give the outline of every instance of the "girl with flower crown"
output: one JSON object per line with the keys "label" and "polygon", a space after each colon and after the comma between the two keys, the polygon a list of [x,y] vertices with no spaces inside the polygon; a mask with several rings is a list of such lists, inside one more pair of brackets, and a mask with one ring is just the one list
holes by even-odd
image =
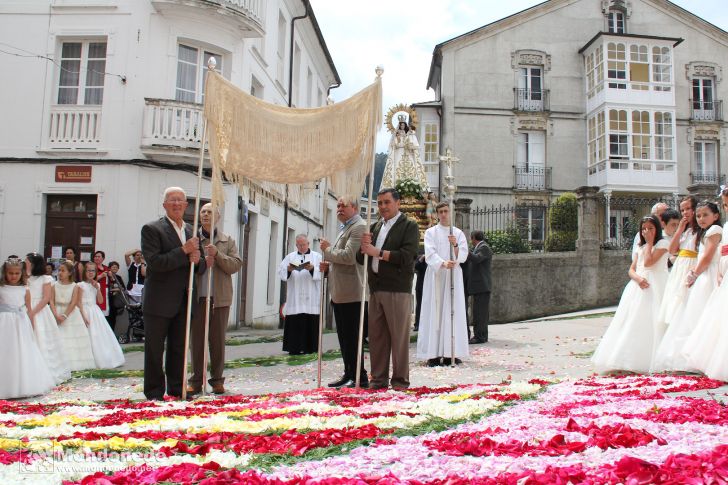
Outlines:
{"label": "girl with flower crown", "polygon": [[25,278],[22,261],[17,258],[10,258],[4,262],[0,271],[0,366],[3,370],[3,376],[0,380],[0,399],[18,398],[43,394],[49,391],[55,384],[54,380],[33,336],[33,327],[28,313],[30,306],[30,293],[25,284]]}

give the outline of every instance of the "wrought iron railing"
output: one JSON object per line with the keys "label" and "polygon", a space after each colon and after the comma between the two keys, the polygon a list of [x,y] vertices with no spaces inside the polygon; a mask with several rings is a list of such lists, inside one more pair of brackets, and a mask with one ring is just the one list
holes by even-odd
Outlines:
{"label": "wrought iron railing", "polygon": [[526,190],[541,191],[552,189],[551,180],[552,167],[544,167],[522,166],[516,165],[518,166],[514,166],[514,188],[517,190]]}
{"label": "wrought iron railing", "polygon": [[722,100],[713,100],[707,101],[690,99],[691,113],[691,119],[695,121],[723,121],[723,104]]}
{"label": "wrought iron railing", "polygon": [[645,216],[650,214],[652,209],[657,203],[662,202],[672,208],[676,208],[676,199],[671,195],[652,197],[618,197],[604,196],[599,198],[599,235],[602,247],[608,249],[631,250],[639,228],[640,220]]}
{"label": "wrought iron railing", "polygon": [[726,178],[725,174],[721,174],[716,172],[691,172],[690,175],[691,179],[691,183],[694,185],[700,184],[709,185],[724,185]]}
{"label": "wrought iron railing", "polygon": [[550,108],[549,90],[537,90],[518,88],[514,88],[514,109],[517,111],[529,111],[533,112],[544,111],[548,111]]}
{"label": "wrought iron railing", "polygon": [[496,253],[508,253],[569,251],[574,250],[577,236],[577,215],[576,200],[571,207],[567,207],[546,203],[509,204],[470,209],[469,230],[482,230],[485,234],[486,239]]}

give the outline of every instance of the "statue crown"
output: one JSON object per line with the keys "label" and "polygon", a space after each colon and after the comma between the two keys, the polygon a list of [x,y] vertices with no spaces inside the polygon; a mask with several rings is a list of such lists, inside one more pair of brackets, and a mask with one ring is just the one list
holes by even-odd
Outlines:
{"label": "statue crown", "polygon": [[398,116],[398,121],[401,122],[405,122],[407,121],[406,116],[407,115],[401,114],[399,115]]}

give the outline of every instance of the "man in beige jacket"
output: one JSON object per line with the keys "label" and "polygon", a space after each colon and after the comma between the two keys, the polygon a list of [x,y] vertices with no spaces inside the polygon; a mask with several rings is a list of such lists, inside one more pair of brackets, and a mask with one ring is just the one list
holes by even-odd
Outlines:
{"label": "man in beige jacket", "polygon": [[[322,271],[328,269],[330,294],[336,323],[336,328],[344,363],[344,374],[339,380],[329,383],[329,387],[355,387],[358,343],[358,334],[362,289],[364,278],[364,267],[356,263],[356,256],[360,249],[361,238],[367,226],[359,214],[358,201],[353,197],[340,197],[337,202],[337,218],[341,224],[337,239],[332,243],[323,238],[319,241],[324,260],[321,264]],[[362,355],[360,386],[364,388],[368,387],[368,379]]]}
{"label": "man in beige jacket", "polygon": [[[212,269],[212,282],[210,294],[209,347],[211,373],[209,381],[215,394],[225,393],[223,372],[225,359],[225,339],[230,307],[233,295],[232,275],[240,270],[242,262],[234,239],[215,228],[214,245],[210,240],[212,216],[212,205],[208,203],[201,208],[199,238],[205,250],[207,267],[204,273],[196,276],[197,301],[192,303],[197,305],[191,325],[191,341],[193,373],[188,382],[187,393],[193,395],[201,392],[203,371],[206,300],[208,293],[208,280]],[[216,210],[215,223],[219,221],[219,211]]]}

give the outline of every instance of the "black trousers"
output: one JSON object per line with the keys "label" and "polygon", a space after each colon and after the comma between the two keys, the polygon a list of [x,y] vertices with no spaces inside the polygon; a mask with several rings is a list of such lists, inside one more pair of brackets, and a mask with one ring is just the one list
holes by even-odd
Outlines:
{"label": "black trousers", "polygon": [[298,354],[309,354],[318,352],[318,338],[319,314],[295,314],[285,316],[283,342],[282,349],[293,355]]}
{"label": "black trousers", "polygon": [[[144,382],[144,393],[147,399],[162,399],[166,391],[169,396],[182,397],[182,386],[185,330],[186,320],[186,305],[181,305],[177,314],[170,318],[148,314],[144,314],[145,330]],[[162,366],[164,356],[164,370]],[[165,353],[165,340],[166,342],[166,356]]]}
{"label": "black trousers", "polygon": [[483,293],[477,293],[473,295],[473,317],[474,337],[479,340],[486,341],[488,340],[489,307],[491,292],[485,292]]}
{"label": "black trousers", "polygon": [[[337,334],[344,364],[345,376],[350,379],[355,380],[356,376],[359,319],[361,302],[339,303],[332,303],[336,325]],[[360,379],[363,383],[368,381],[367,373],[364,366],[363,351],[362,349]],[[365,302],[365,324],[368,322],[367,305]]]}

